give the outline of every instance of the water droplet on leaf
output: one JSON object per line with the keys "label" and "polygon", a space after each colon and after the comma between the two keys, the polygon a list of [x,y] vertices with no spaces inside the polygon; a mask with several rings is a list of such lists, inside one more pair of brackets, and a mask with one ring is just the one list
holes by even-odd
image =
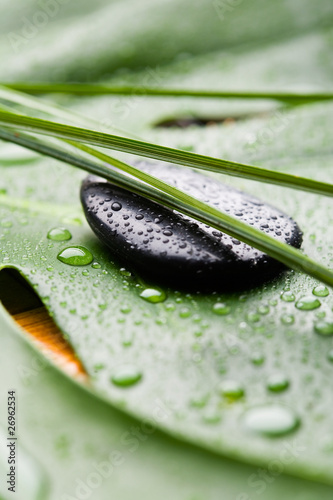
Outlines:
{"label": "water droplet on leaf", "polygon": [[140,297],[145,300],[151,303],[158,303],[162,302],[166,300],[166,293],[162,290],[155,288],[146,288],[140,293]]}
{"label": "water droplet on leaf", "polygon": [[286,407],[275,405],[268,405],[250,409],[244,414],[243,419],[246,428],[251,431],[259,434],[274,437],[282,436],[295,430],[299,424],[299,419],[292,410]]}
{"label": "water droplet on leaf", "polygon": [[295,295],[290,291],[286,291],[281,294],[281,299],[286,302],[291,302],[295,301]]}
{"label": "water droplet on leaf", "polygon": [[305,296],[301,298],[296,302],[295,307],[300,310],[308,311],[309,310],[313,310],[318,308],[321,306],[321,302],[317,299],[312,296]]}
{"label": "water droplet on leaf", "polygon": [[61,227],[57,227],[50,230],[47,235],[47,238],[54,241],[65,241],[71,239],[72,236],[70,232],[65,228]]}
{"label": "water droplet on leaf", "polygon": [[239,399],[244,396],[244,389],[240,383],[236,381],[230,380],[224,380],[220,385],[219,390],[221,394],[225,397],[230,400],[235,400]]}
{"label": "water droplet on leaf", "polygon": [[286,325],[292,325],[295,321],[295,317],[293,315],[289,314],[285,314],[281,316],[281,322]]}
{"label": "water droplet on leaf", "polygon": [[271,375],[268,379],[267,384],[267,388],[272,392],[281,392],[285,390],[289,387],[290,384],[288,379],[284,375],[280,373],[278,373]]}
{"label": "water droplet on leaf", "polygon": [[73,266],[81,266],[86,265],[91,263],[93,259],[93,256],[89,250],[82,246],[73,246],[63,249],[57,256],[58,260],[66,264]]}
{"label": "water droplet on leaf", "polygon": [[313,289],[312,293],[316,296],[323,297],[325,297],[329,295],[329,291],[327,287],[326,286],[321,284],[322,285],[319,285],[314,288]]}
{"label": "water droplet on leaf", "polygon": [[212,309],[215,314],[220,315],[225,315],[229,314],[230,310],[230,306],[227,305],[227,304],[220,302],[218,302],[214,304]]}
{"label": "water droplet on leaf", "polygon": [[142,378],[142,373],[138,370],[136,366],[130,365],[124,365],[117,367],[111,379],[112,383],[117,386],[122,387],[128,387],[133,385],[139,382]]}
{"label": "water droplet on leaf", "polygon": [[315,323],[314,328],[315,332],[323,336],[329,336],[333,335],[333,322],[331,321],[326,321],[322,320]]}

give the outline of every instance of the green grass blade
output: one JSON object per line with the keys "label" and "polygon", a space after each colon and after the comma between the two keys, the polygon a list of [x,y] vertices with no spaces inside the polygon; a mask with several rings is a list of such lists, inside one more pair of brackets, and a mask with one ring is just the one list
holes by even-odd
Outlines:
{"label": "green grass blade", "polygon": [[[268,235],[208,205],[149,175],[139,171],[142,180],[149,180],[151,185],[145,184],[114,170],[103,164],[98,164],[71,154],[45,141],[34,138],[26,134],[20,134],[6,130],[0,129],[0,138],[20,145],[83,169],[91,173],[102,176],[110,181],[171,208],[179,211],[247,243],[272,256],[287,266],[310,275],[330,286],[333,286],[333,273],[328,269],[312,260],[293,247],[282,243]],[[115,165],[128,173],[133,173],[138,176],[137,169],[117,160]],[[101,159],[105,156],[101,152]]]}
{"label": "green grass blade", "polygon": [[9,105],[19,106],[30,109],[36,114],[36,111],[48,114],[48,115],[66,120],[72,123],[87,127],[92,127],[109,132],[111,128],[112,133],[124,135],[127,137],[131,137],[140,140],[141,138],[134,134],[119,128],[112,126],[107,128],[100,122],[90,117],[81,114],[71,109],[70,111],[54,103],[47,102],[46,100],[34,97],[5,87],[0,85],[0,100]]}
{"label": "green grass blade", "polygon": [[0,111],[0,123],[6,126],[14,126],[19,129],[26,130],[64,139],[81,142],[147,157],[191,167],[258,181],[271,183],[328,196],[333,196],[333,185],[326,183],[275,171],[197,154],[136,140],[77,127],[3,111]]}
{"label": "green grass blade", "polygon": [[61,83],[44,83],[14,82],[12,83],[1,84],[11,89],[33,94],[52,93],[61,93],[78,95],[83,96],[108,95],[127,95],[167,97],[186,97],[209,98],[220,98],[227,99],[231,98],[244,99],[271,99],[291,103],[299,103],[329,100],[333,98],[333,91],[321,92],[304,92],[240,91],[206,90],[184,89],[165,88],[130,86],[112,86],[103,84]]}

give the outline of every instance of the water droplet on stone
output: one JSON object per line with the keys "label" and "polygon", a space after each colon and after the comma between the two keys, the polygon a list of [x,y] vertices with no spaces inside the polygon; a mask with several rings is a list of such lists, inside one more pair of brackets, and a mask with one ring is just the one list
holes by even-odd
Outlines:
{"label": "water droplet on stone", "polygon": [[299,425],[299,420],[293,411],[289,408],[277,405],[269,405],[265,406],[261,406],[249,409],[243,416],[243,421],[245,426],[248,430],[258,434],[274,437],[282,436],[295,430]]}
{"label": "water droplet on stone", "polygon": [[155,288],[146,288],[140,293],[140,297],[145,300],[151,303],[158,303],[162,302],[166,300],[166,293],[162,290]]}
{"label": "water droplet on stone", "polygon": [[123,365],[116,368],[111,378],[112,383],[117,386],[122,387],[128,387],[133,385],[139,382],[142,378],[142,373],[138,370],[136,366],[127,364],[129,365]]}
{"label": "water droplet on stone", "polygon": [[[178,213],[98,178],[88,177],[83,183],[81,191],[81,199],[87,220],[96,234],[111,250],[115,256],[128,262],[137,270],[158,280],[181,287],[192,288],[226,289],[251,287],[280,273],[285,268],[280,263],[259,251],[225,234],[214,235],[215,229]],[[269,228],[262,231],[270,234],[277,229],[282,233],[274,236],[279,240],[296,247],[301,245],[302,235],[296,223],[285,214],[246,193],[241,192],[216,180],[190,169],[163,165],[158,169],[154,166],[144,163],[139,168],[152,174],[212,205],[235,216],[259,229],[262,223],[269,220]]]}
{"label": "water droplet on stone", "polygon": [[312,296],[305,296],[301,298],[296,302],[295,307],[300,310],[308,311],[309,310],[313,310],[318,308],[321,306],[321,302],[317,299]]}
{"label": "water droplet on stone", "polygon": [[57,227],[50,230],[47,235],[47,238],[54,241],[63,241],[70,240],[72,237],[71,233],[65,228],[61,227]]}
{"label": "water droplet on stone", "polygon": [[113,202],[115,203],[112,203],[111,208],[113,211],[120,211],[122,208],[122,204],[117,202]]}
{"label": "water droplet on stone", "polygon": [[71,246],[62,250],[57,256],[58,260],[66,264],[73,266],[81,266],[89,264],[93,261],[93,256],[89,250],[82,246]]}

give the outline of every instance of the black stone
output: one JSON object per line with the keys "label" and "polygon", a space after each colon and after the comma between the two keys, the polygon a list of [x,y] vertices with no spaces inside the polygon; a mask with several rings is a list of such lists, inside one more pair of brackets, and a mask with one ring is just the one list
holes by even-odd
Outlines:
{"label": "black stone", "polygon": [[[100,240],[108,246],[119,261],[155,281],[172,285],[179,289],[191,289],[229,290],[242,289],[259,284],[279,274],[285,268],[282,264],[256,249],[208,226],[96,177],[90,176],[82,183],[81,200],[88,223]],[[299,248],[302,241],[302,234],[296,222],[279,210],[246,193],[237,190],[201,173],[184,167],[153,165],[141,163],[137,166],[205,202],[259,229],[280,241]]]}

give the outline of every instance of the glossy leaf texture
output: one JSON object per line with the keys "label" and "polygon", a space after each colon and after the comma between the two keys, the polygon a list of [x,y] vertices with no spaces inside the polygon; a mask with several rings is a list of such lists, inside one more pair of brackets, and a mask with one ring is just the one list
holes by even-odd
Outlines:
{"label": "glossy leaf texture", "polygon": [[[318,282],[304,275],[288,272],[272,282],[241,294],[186,293],[165,287],[123,267],[96,238],[84,220],[79,201],[80,183],[85,174],[49,159],[35,157],[12,146],[1,144],[0,206],[1,266],[17,267],[35,289],[81,359],[92,381],[89,395],[51,367],[39,370],[35,376],[16,368],[14,381],[22,390],[23,443],[33,456],[34,441],[29,435],[32,420],[37,445],[36,466],[47,471],[51,499],[74,494],[78,478],[85,480],[94,469],[92,463],[108,458],[111,448],[120,449],[127,459],[115,472],[120,482],[116,484],[108,478],[94,493],[96,499],[108,498],[111,490],[122,499],[133,498],[133,489],[123,486],[130,476],[139,490],[151,497],[216,498],[223,491],[232,498],[257,495],[258,467],[269,471],[271,482],[264,481],[266,499],[296,498],[305,492],[310,499],[330,497],[333,483],[332,380],[333,337],[328,334],[333,318],[332,289],[322,292]],[[256,164],[328,182],[332,180],[332,103],[315,103],[288,109],[275,102],[181,100],[136,96],[66,99],[67,106],[93,116],[109,127],[119,126],[152,141],[208,155]],[[303,25],[294,30],[294,36],[283,36],[287,17],[290,30],[295,24],[288,8],[281,2],[285,15],[276,19],[281,41],[254,42],[251,47],[237,47],[236,38],[231,51],[189,57],[162,66],[158,73],[165,83],[204,88],[231,87],[253,89],[302,88],[305,75],[309,90],[329,90],[333,71],[331,64],[332,30],[321,27],[312,7],[304,8]],[[294,218],[304,232],[304,253],[332,269],[332,204],[331,199],[224,176],[222,180],[273,204]],[[15,366],[29,366],[35,356],[2,310],[2,342],[13,355]],[[210,127],[154,128],[154,124],[186,117],[223,121]],[[84,247],[94,258],[67,264],[56,257],[68,247]],[[141,426],[143,422],[153,422],[159,431],[144,432],[136,451],[130,452],[131,427]],[[144,91],[148,70],[116,76],[108,82],[141,85]],[[46,236],[53,228],[64,228],[71,233],[71,240],[52,240]],[[9,70],[9,77],[33,75],[32,59],[28,65]],[[47,58],[40,45],[46,34],[42,32],[20,54],[29,54],[38,42],[42,62]],[[13,367],[2,353],[1,371],[4,382]],[[65,63],[69,76],[79,65],[80,53]],[[231,14],[232,23],[246,15],[240,4]],[[175,492],[164,479],[174,475]],[[278,408],[279,421],[272,419],[271,408]],[[48,397],[52,404],[52,413],[42,404]],[[143,40],[147,29],[142,23],[142,35],[132,34]],[[120,18],[122,6],[113,4],[105,10],[118,8]],[[51,61],[61,58],[60,46]],[[307,49],[308,58],[296,57]],[[68,469],[60,482],[56,476]],[[325,4],[327,19],[331,5]],[[286,478],[287,473],[303,479]],[[137,420],[122,416],[124,411]],[[314,486],[308,479],[323,483]],[[143,478],[150,482],[149,492]],[[130,162],[134,157],[121,155]]]}

